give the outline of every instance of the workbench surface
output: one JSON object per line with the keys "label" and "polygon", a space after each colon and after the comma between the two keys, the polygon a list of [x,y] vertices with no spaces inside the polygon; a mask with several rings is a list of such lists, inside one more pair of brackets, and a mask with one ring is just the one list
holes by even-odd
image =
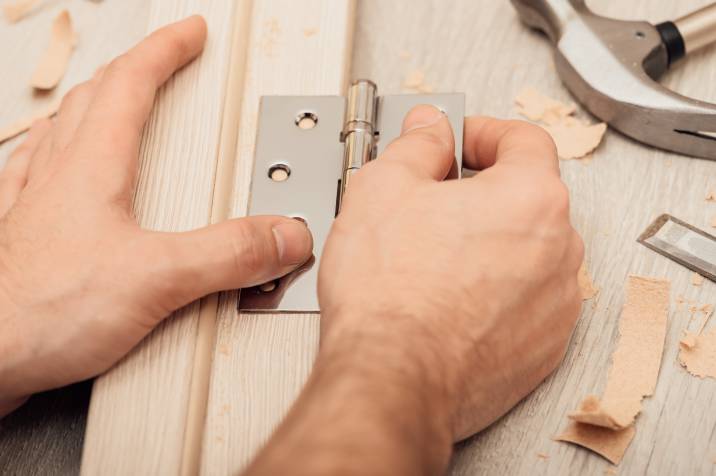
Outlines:
{"label": "workbench surface", "polygon": [[[677,305],[677,296],[701,304],[716,304],[716,284],[707,281],[700,287],[691,286],[689,271],[635,243],[636,236],[659,214],[667,212],[706,230],[716,214],[716,204],[704,201],[708,189],[716,189],[716,162],[688,158],[647,148],[610,130],[591,162],[562,161],[562,176],[571,190],[573,222],[585,241],[587,263],[600,292],[596,300],[586,302],[563,365],[521,404],[483,433],[459,444],[452,465],[453,474],[601,474],[612,465],[584,449],[551,440],[567,423],[566,415],[588,394],[600,394],[606,381],[606,371],[615,343],[626,278],[630,273],[671,279],[671,308],[661,370],[655,394],[644,400],[643,411],[636,422],[636,436],[617,470],[619,474],[716,474],[716,415],[715,411],[716,380],[694,378],[677,364],[678,341],[690,318],[687,304]],[[401,82],[416,69],[425,73],[425,83],[437,91],[465,91],[468,113],[517,118],[512,99],[524,86],[533,86],[556,99],[571,100],[552,67],[550,44],[542,37],[523,28],[508,1],[474,0],[437,0],[401,1],[360,0],[359,4],[352,77],[371,77],[384,93],[401,92]],[[80,33],[79,44],[58,94],[65,91],[139,38],[145,29],[146,8],[143,0],[98,3],[73,0],[55,4],[14,26],[0,21],[0,44],[9,45],[0,57],[4,88],[0,88],[0,126],[30,112],[48,98],[33,98],[28,83],[34,63],[47,42],[49,22],[61,7],[69,7]],[[11,474],[73,473],[78,470],[88,388],[86,383],[33,398],[28,406],[0,422],[0,472]],[[663,81],[667,86],[692,97],[716,102],[716,49],[710,47],[681,63]],[[600,1],[587,2],[599,13],[622,18],[661,21],[672,18],[708,3],[701,0],[639,0],[619,2]],[[17,143],[17,139],[0,146],[0,165]]]}

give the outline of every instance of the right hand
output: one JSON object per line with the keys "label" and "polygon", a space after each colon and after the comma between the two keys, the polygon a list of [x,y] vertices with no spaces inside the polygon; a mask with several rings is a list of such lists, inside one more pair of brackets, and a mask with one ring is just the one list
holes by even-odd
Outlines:
{"label": "right hand", "polygon": [[323,315],[320,359],[345,363],[347,373],[356,366],[362,376],[385,377],[386,385],[399,385],[424,396],[432,404],[431,416],[447,426],[454,440],[465,438],[492,423],[533,389],[556,367],[562,358],[581,305],[576,276],[583,257],[582,241],[570,224],[568,190],[560,179],[556,148],[548,133],[524,122],[471,117],[465,123],[465,165],[483,170],[473,178],[443,182],[454,156],[453,136],[447,117],[429,105],[413,109],[404,122],[402,136],[389,145],[383,154],[354,176],[324,250],[319,279],[319,296]]}

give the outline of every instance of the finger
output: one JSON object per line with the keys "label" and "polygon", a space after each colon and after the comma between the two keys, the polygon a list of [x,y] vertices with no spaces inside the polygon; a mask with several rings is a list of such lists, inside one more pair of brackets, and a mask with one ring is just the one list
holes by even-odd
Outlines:
{"label": "finger", "polygon": [[535,166],[558,173],[559,169],[555,144],[550,135],[542,128],[523,121],[511,120],[501,120],[479,116],[472,116],[465,119],[464,156],[464,165],[469,168],[480,170],[487,168],[499,163]]}
{"label": "finger", "polygon": [[447,117],[443,112],[433,106],[427,105],[421,105],[412,109],[404,119],[401,136],[389,144],[378,159],[378,164],[382,161],[389,161],[402,163],[418,177],[436,180],[441,180],[446,177],[453,163],[454,157],[454,135]]}
{"label": "finger", "polygon": [[74,137],[78,128],[95,96],[105,69],[105,66],[99,68],[91,79],[72,88],[64,97],[57,115],[53,147],[56,152],[63,152],[68,146]]}
{"label": "finger", "polygon": [[24,142],[10,155],[4,168],[0,174],[0,216],[4,216],[16,201],[27,182],[29,166],[33,155],[36,151],[39,145],[52,128],[52,122],[48,119],[44,119],[34,123],[30,130],[28,135]]}
{"label": "finger", "polygon": [[263,283],[287,274],[307,261],[312,253],[313,243],[311,233],[302,222],[290,218],[274,216],[258,216],[231,220],[190,232],[175,234],[158,234],[153,246],[168,253],[169,280],[172,284],[177,306],[181,306],[207,294],[223,290],[247,287]]}
{"label": "finger", "polygon": [[[142,130],[152,108],[157,89],[177,70],[197,56],[202,51],[206,35],[206,23],[200,16],[193,16],[184,20],[159,29],[122,56],[118,57],[108,65],[94,99],[90,105],[80,133],[83,144],[87,144],[89,154],[77,154],[80,159],[84,158],[95,166],[92,172],[100,170],[112,175],[135,170],[131,166],[136,160]],[[102,156],[109,157],[112,161],[102,161]]]}

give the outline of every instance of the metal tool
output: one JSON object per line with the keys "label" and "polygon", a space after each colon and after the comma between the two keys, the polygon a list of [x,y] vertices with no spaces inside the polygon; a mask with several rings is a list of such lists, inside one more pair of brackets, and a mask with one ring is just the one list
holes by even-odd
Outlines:
{"label": "metal tool", "polygon": [[616,129],[641,142],[664,149],[696,157],[716,159],[716,105],[682,96],[655,82],[673,64],[682,57],[716,41],[716,3],[672,22],[668,21],[655,25],[642,21],[622,21],[597,15],[590,11],[583,0],[511,0],[524,23],[544,32],[556,45],[555,58],[556,68],[563,82],[572,93],[590,112]]}
{"label": "metal tool", "polygon": [[456,155],[454,164],[448,178],[459,178],[462,161],[462,145],[465,98],[463,94],[396,95],[378,96],[376,85],[369,80],[358,80],[351,85],[346,98],[341,96],[269,96],[261,98],[254,165],[248,215],[281,215],[299,218],[308,224],[314,239],[314,259],[299,270],[274,282],[243,290],[239,303],[239,310],[273,312],[315,312],[319,310],[316,285],[321,254],[333,221],[340,208],[341,198],[355,172],[382,152],[389,143],[400,135],[403,118],[411,108],[420,104],[432,104],[446,113],[455,135]]}
{"label": "metal tool", "polygon": [[637,241],[647,247],[709,279],[716,282],[716,237],[705,232],[667,214],[663,214],[656,219],[640,236]]}

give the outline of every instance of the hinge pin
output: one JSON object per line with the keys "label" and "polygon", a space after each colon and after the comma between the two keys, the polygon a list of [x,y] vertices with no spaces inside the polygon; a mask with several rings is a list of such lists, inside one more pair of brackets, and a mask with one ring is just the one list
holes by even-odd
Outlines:
{"label": "hinge pin", "polygon": [[373,158],[373,152],[375,144],[375,138],[377,86],[370,80],[356,80],[351,85],[348,92],[348,100],[342,135],[345,145],[342,177],[338,208],[340,211],[340,203],[352,175]]}

